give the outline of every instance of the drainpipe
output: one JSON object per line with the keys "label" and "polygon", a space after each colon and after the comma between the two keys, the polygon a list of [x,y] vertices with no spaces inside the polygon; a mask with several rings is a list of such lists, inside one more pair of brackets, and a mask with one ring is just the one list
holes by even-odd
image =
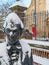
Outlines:
{"label": "drainpipe", "polygon": [[[34,17],[35,27],[36,29],[36,0],[34,0]],[[36,37],[35,38],[36,40]]]}

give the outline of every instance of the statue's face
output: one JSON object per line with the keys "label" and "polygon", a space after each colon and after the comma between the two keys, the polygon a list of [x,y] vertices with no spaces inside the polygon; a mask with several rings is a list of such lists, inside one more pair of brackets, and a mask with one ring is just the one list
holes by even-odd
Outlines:
{"label": "statue's face", "polygon": [[3,24],[4,31],[7,36],[8,42],[9,40],[12,44],[13,43],[18,39],[21,34],[23,29],[24,29],[24,26],[21,20],[18,16],[18,15],[14,13],[10,13],[6,18],[4,25]]}
{"label": "statue's face", "polygon": [[15,43],[18,38],[19,38],[20,34],[20,25],[18,24],[12,27],[11,26],[6,28],[5,30],[6,36],[7,34],[8,39],[10,42],[11,43]]}

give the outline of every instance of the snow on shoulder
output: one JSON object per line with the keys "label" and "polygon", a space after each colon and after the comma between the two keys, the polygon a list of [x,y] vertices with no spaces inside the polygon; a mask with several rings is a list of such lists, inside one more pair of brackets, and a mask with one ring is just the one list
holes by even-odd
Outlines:
{"label": "snow on shoulder", "polygon": [[28,51],[29,52],[29,56],[30,56],[31,50],[31,48],[27,42],[25,42],[25,39],[20,39],[22,40],[19,40],[22,47],[23,54],[24,53]]}
{"label": "snow on shoulder", "polygon": [[[5,22],[3,26],[4,28],[9,27],[9,26],[11,22],[11,19],[14,24],[20,24],[22,29],[24,28],[24,27],[23,23],[19,17],[16,13],[13,12],[9,14],[6,18]],[[8,22],[8,27],[7,25]]]}

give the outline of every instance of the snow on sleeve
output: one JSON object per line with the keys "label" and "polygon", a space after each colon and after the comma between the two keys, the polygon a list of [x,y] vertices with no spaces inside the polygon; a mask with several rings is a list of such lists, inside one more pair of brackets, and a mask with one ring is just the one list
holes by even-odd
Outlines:
{"label": "snow on sleeve", "polygon": [[20,41],[21,47],[22,45],[22,50],[24,54],[28,51],[29,53],[28,52],[30,58],[31,54],[30,56],[31,52],[31,48],[27,42],[25,42],[25,39],[21,39]]}

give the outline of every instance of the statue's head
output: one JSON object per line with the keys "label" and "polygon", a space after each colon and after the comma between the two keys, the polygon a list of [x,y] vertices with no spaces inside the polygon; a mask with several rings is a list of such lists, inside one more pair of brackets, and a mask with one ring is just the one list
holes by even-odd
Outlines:
{"label": "statue's head", "polygon": [[24,26],[22,22],[18,16],[18,15],[14,13],[10,13],[6,18],[4,25],[3,24],[5,34],[6,34],[8,39],[10,43],[15,43],[17,39],[18,39],[22,32],[22,29],[24,29]]}

